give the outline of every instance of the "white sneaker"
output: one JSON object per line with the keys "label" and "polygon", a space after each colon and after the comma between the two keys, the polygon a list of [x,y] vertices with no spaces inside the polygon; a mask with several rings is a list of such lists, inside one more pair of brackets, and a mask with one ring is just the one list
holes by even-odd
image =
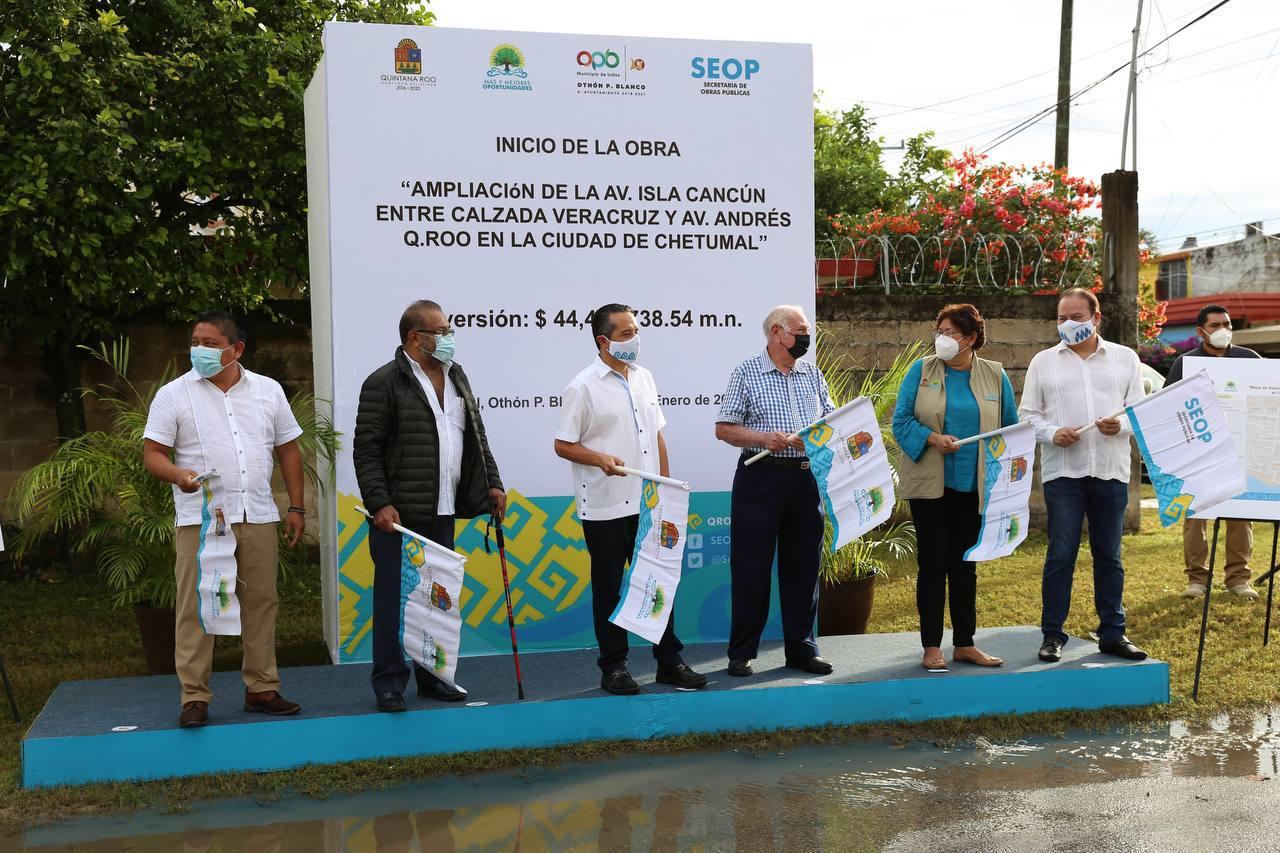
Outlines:
{"label": "white sneaker", "polygon": [[1242,584],[1229,589],[1230,592],[1240,597],[1247,599],[1259,599],[1259,593],[1247,584]]}
{"label": "white sneaker", "polygon": [[1181,594],[1184,598],[1195,598],[1204,597],[1206,590],[1206,588],[1204,584],[1190,583]]}

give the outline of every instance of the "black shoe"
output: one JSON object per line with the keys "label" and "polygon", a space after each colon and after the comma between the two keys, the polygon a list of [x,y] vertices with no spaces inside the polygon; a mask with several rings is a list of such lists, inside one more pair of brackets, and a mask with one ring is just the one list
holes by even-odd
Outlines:
{"label": "black shoe", "polygon": [[819,656],[814,656],[806,659],[787,659],[785,663],[786,667],[814,674],[823,675],[827,675],[833,673],[833,668],[831,664]]}
{"label": "black shoe", "polygon": [[752,661],[748,659],[730,659],[727,671],[729,675],[737,677],[748,677],[753,675]]}
{"label": "black shoe", "polygon": [[634,695],[640,692],[639,686],[632,677],[628,670],[624,667],[603,674],[600,687],[611,694],[620,695]]}
{"label": "black shoe", "polygon": [[407,710],[407,706],[401,693],[389,691],[384,693],[377,694],[376,701],[378,711],[383,712],[403,712]]}
{"label": "black shoe", "polygon": [[1105,643],[1099,642],[1099,652],[1131,660],[1138,661],[1146,659],[1149,654],[1135,645],[1124,635],[1119,638]]}
{"label": "black shoe", "polygon": [[1061,661],[1063,643],[1055,638],[1045,637],[1038,653],[1038,656],[1041,661],[1055,663]]}
{"label": "black shoe", "polygon": [[707,677],[695,671],[682,662],[670,668],[659,667],[656,676],[656,683],[670,684],[680,688],[697,689],[703,687],[707,684]]}
{"label": "black shoe", "polygon": [[425,698],[432,698],[440,701],[449,702],[461,701],[467,697],[467,692],[456,687],[451,686],[433,676],[427,676],[428,680],[424,683],[420,674],[417,681],[417,696]]}

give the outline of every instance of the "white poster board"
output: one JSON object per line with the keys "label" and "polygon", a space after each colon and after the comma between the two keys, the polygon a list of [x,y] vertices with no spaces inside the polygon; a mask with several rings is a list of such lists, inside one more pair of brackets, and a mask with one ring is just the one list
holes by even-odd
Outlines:
{"label": "white poster board", "polygon": [[[317,397],[332,400],[335,425],[345,438],[336,471],[336,498],[321,510],[327,635],[336,660],[367,658],[371,576],[350,450],[360,386],[397,349],[397,322],[408,302],[426,297],[441,303],[457,331],[457,356],[477,393],[491,446],[514,505],[508,536],[518,623],[527,623],[520,647],[563,648],[592,645],[587,557],[572,513],[570,467],[551,452],[564,384],[595,356],[587,315],[603,303],[634,305],[641,328],[641,362],[653,372],[663,401],[672,474],[693,484],[691,528],[679,619],[684,640],[712,639],[727,631],[727,496],[738,451],[714,440],[713,422],[730,369],[763,347],[762,321],[770,306],[794,302],[813,312],[812,73],[809,45],[737,43],[333,23],[326,25],[324,57],[306,94],[313,326]],[[459,529],[457,549],[472,556],[463,599],[464,654],[507,648],[501,582],[474,526]]]}
{"label": "white poster board", "polygon": [[1239,496],[1196,514],[1197,518],[1240,518],[1264,520],[1280,520],[1280,361],[1268,359],[1189,357],[1184,360],[1184,375],[1189,376],[1201,370],[1208,371],[1227,417],[1237,450],[1243,455],[1248,479],[1246,491]]}

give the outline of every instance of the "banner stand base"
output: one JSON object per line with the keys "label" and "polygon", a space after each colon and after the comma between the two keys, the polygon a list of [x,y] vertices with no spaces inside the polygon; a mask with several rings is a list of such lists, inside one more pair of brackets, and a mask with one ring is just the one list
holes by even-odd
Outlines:
{"label": "banner stand base", "polygon": [[1275,576],[1280,567],[1277,563],[1277,546],[1280,542],[1280,520],[1239,518],[1214,518],[1214,523],[1208,565],[1208,574],[1203,605],[1193,686],[1192,699],[1198,702],[1198,695],[1207,631],[1207,623],[1213,586],[1216,551],[1221,522],[1230,521],[1273,524],[1273,537],[1269,570],[1252,582],[1256,585],[1266,580],[1268,584],[1267,600],[1263,639],[1263,647],[1268,645],[1271,620]]}

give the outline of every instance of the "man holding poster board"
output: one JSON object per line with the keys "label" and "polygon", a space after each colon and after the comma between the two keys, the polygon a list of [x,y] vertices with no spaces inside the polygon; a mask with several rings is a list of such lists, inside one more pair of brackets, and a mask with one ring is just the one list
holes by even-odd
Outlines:
{"label": "man holding poster board", "polygon": [[[1260,359],[1259,354],[1250,349],[1232,344],[1232,323],[1227,309],[1217,305],[1206,305],[1197,314],[1197,333],[1201,344],[1174,360],[1167,378],[1167,385],[1183,379],[1187,358]],[[1229,592],[1244,598],[1257,600],[1258,594],[1249,584],[1251,573],[1249,566],[1253,545],[1252,523],[1233,519],[1226,522],[1226,559],[1224,580]],[[1189,598],[1202,597],[1205,593],[1208,576],[1208,550],[1207,521],[1201,517],[1187,517],[1183,525],[1184,555],[1188,585],[1182,595]],[[1248,446],[1237,441],[1237,447],[1244,448]]]}
{"label": "man holding poster board", "polygon": [[[661,432],[666,423],[652,375],[638,364],[641,340],[635,315],[629,306],[611,303],[592,311],[591,330],[597,352],[591,363],[574,377],[563,392],[563,415],[553,443],[556,455],[571,462],[576,510],[590,556],[593,622],[599,649],[598,664],[602,672],[601,688],[616,695],[634,695],[640,688],[627,669],[628,631],[610,621],[621,596],[624,570],[636,549],[643,479],[620,472],[622,467],[668,476],[667,449]],[[675,634],[673,609],[660,640],[653,648],[658,682],[693,689],[704,687],[708,680],[685,664],[680,655],[683,645]]]}

